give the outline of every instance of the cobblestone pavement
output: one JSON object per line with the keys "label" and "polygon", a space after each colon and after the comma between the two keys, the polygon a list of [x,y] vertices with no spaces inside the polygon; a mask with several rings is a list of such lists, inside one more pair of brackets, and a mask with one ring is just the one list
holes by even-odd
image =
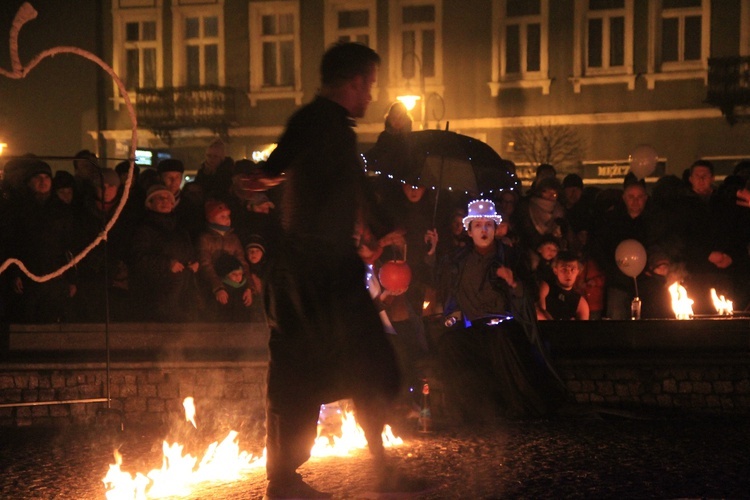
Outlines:
{"label": "cobblestone pavement", "polygon": [[[404,445],[389,452],[402,472],[427,479],[428,488],[416,494],[375,495],[366,451],[349,458],[313,459],[300,470],[311,485],[334,494],[335,498],[417,498],[424,499],[465,498],[750,498],[750,424],[742,417],[649,416],[618,413],[588,412],[551,419],[500,423],[469,428],[438,424],[432,433],[424,434],[405,429],[395,430],[406,439]],[[165,433],[173,435],[181,433],[152,428],[120,430],[101,424],[85,428],[47,429],[28,428],[0,429],[0,499],[89,499],[106,498],[102,479],[112,461],[112,449],[119,448],[124,457],[123,470],[144,472],[161,466],[161,448]],[[190,499],[261,499],[266,485],[262,469],[237,482],[211,485],[192,492]],[[240,447],[252,451],[259,446],[257,436],[246,446],[240,431]]]}

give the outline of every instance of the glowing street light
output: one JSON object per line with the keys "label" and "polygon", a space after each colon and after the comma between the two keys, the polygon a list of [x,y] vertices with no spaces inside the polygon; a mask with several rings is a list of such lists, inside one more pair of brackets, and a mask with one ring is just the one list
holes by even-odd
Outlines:
{"label": "glowing street light", "polygon": [[400,95],[396,97],[398,101],[402,102],[408,111],[412,111],[416,105],[418,101],[422,100],[421,96],[417,95]]}
{"label": "glowing street light", "polygon": [[419,76],[419,95],[410,94],[397,96],[397,100],[403,103],[410,112],[416,105],[418,100],[420,102],[421,122],[421,129],[424,130],[427,128],[426,113],[426,92],[422,61],[418,55],[415,52],[411,51],[402,55],[402,75],[403,71],[404,62],[408,56],[417,63],[417,68]]}

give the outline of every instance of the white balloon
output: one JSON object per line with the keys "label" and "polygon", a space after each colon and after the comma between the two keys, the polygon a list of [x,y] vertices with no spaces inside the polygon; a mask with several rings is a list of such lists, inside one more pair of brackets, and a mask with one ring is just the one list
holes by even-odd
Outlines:
{"label": "white balloon", "polygon": [[647,255],[644,246],[638,241],[634,239],[626,239],[619,243],[615,251],[615,258],[618,268],[626,275],[633,278],[637,277],[641,273],[645,267],[647,262]]}
{"label": "white balloon", "polygon": [[658,154],[654,147],[650,145],[643,144],[636,147],[630,156],[630,171],[640,180],[650,175],[655,171],[658,160]]}

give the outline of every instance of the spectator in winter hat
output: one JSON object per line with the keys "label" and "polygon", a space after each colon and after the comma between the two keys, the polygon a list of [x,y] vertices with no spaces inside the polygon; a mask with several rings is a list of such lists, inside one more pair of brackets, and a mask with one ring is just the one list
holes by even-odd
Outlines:
{"label": "spectator in winter hat", "polygon": [[227,300],[213,302],[217,320],[230,322],[239,321],[248,321],[250,317],[250,308],[252,301],[248,302],[246,298],[248,293],[248,281],[245,266],[234,256],[227,253],[220,253],[213,264],[215,272],[221,277],[222,288]]}
{"label": "spectator in winter hat", "polygon": [[145,200],[144,200],[146,208],[161,213],[170,213],[174,207],[175,199],[171,191],[167,187],[162,184],[155,184],[148,188]]}
{"label": "spectator in winter hat", "polygon": [[54,193],[61,202],[67,205],[71,205],[74,198],[74,194],[75,180],[72,174],[64,170],[58,170],[55,174],[52,180],[52,189]]}
{"label": "spectator in winter hat", "polygon": [[183,162],[177,159],[169,158],[160,161],[157,167],[161,182],[167,187],[174,196],[176,205],[178,205],[180,201],[180,192],[184,176],[184,166]]}
{"label": "spectator in winter hat", "polygon": [[29,164],[25,177],[26,186],[31,194],[39,201],[46,201],[51,196],[52,180],[52,172],[50,167],[46,162],[39,160],[35,160]]}
{"label": "spectator in winter hat", "polygon": [[177,224],[189,234],[191,241],[195,241],[199,234],[204,228],[204,218],[202,200],[189,196],[182,196],[182,187],[184,179],[184,165],[182,161],[172,158],[159,161],[157,168],[161,181],[170,189],[175,199],[175,216],[177,220]]}
{"label": "spectator in winter hat", "polygon": [[[75,254],[74,221],[71,209],[58,203],[52,196],[52,170],[44,160],[31,159],[23,161],[25,188],[9,216],[9,253],[22,261],[29,271],[39,276],[55,272],[68,262],[69,256]],[[13,278],[13,289],[20,301],[17,320],[28,322],[55,322],[67,320],[67,313],[70,299],[76,294],[75,274],[71,269],[62,275],[44,282],[36,282],[17,270],[11,270],[10,274]]]}
{"label": "spectator in winter hat", "polygon": [[245,246],[245,255],[248,262],[250,274],[249,278],[252,282],[253,293],[262,298],[262,293],[263,285],[265,281],[267,272],[266,243],[264,238],[259,235],[251,235],[248,242]]}
{"label": "spectator in winter hat", "polygon": [[129,269],[132,269],[133,285],[130,295],[138,301],[136,310],[143,313],[143,320],[164,321],[188,321],[197,319],[203,308],[203,301],[195,277],[199,269],[199,262],[191,240],[187,232],[178,226],[173,212],[174,206],[174,197],[169,189],[163,185],[155,184],[148,189],[145,204],[147,210],[143,218],[134,231],[130,247]]}
{"label": "spectator in winter hat", "polygon": [[[223,254],[231,255],[241,264],[246,277],[249,271],[242,244],[231,225],[231,211],[225,202],[213,199],[208,199],[205,204],[205,218],[207,226],[199,235],[197,242],[197,248],[201,265],[200,279],[206,294],[214,301],[223,305],[227,304],[230,298],[226,283],[223,282],[224,276],[215,269],[216,260]],[[242,303],[248,306],[252,303],[252,292],[249,283],[245,283],[242,295]]]}

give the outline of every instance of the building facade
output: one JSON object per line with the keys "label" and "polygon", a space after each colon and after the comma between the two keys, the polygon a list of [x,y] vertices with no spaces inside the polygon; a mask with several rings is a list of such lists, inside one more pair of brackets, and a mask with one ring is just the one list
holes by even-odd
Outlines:
{"label": "building facade", "polygon": [[[750,156],[749,129],[742,112],[750,83],[750,0],[173,0],[41,1],[33,3],[40,16],[23,29],[44,35],[48,47],[61,43],[60,26],[39,25],[58,22],[43,11],[74,12],[81,20],[80,47],[101,55],[122,79],[137,110],[139,147],[165,150],[196,169],[207,145],[217,136],[225,138],[234,159],[245,157],[278,138],[289,115],[316,94],[319,58],[330,43],[344,39],[365,42],[381,54],[383,61],[371,108],[356,128],[363,151],[375,142],[388,107],[399,95],[416,94],[421,98],[413,112],[418,127],[445,128],[482,139],[519,166],[519,177],[529,176],[535,164],[546,160],[564,171],[577,171],[590,180],[620,182],[632,150],[645,143],[657,150],[660,166],[654,174],[679,174],[697,158],[714,159],[720,174],[728,174],[736,161]],[[132,128],[123,97],[112,80],[88,69],[70,83],[72,95],[82,94],[78,107],[60,111],[70,114],[81,142],[66,151],[91,146],[108,158],[127,156]],[[3,125],[12,129],[15,113],[6,108]],[[24,105],[22,91],[11,104]],[[11,24],[4,14],[2,29]],[[35,47],[45,46],[34,36]]]}

